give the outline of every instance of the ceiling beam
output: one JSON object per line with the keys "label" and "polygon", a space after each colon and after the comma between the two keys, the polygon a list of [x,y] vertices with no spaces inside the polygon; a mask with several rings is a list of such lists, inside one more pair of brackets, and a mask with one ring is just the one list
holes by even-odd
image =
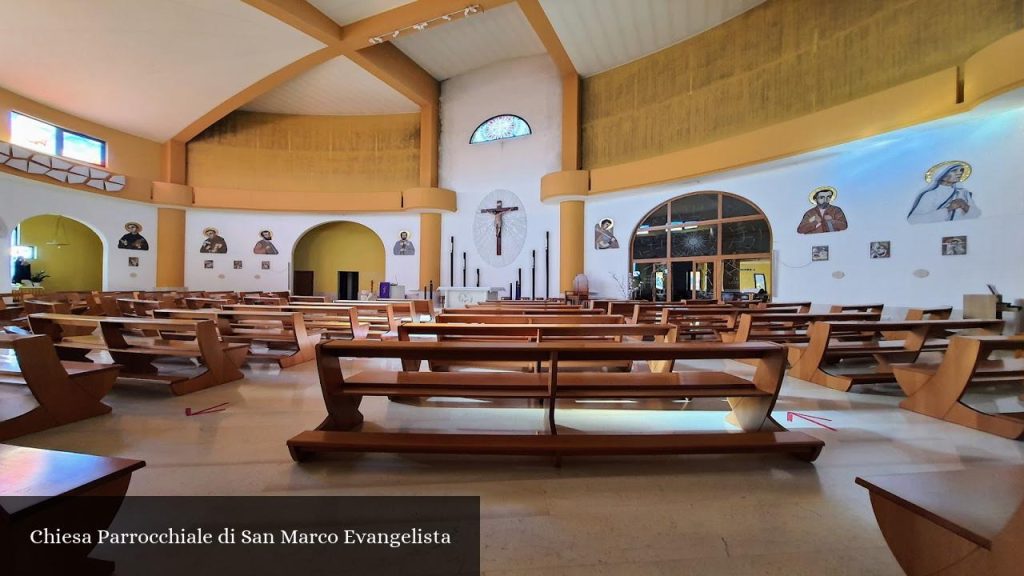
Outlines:
{"label": "ceiling beam", "polygon": [[382,43],[345,53],[351,60],[402,94],[422,107],[436,104],[439,96],[439,82],[392,43]]}
{"label": "ceiling beam", "polygon": [[312,37],[329,46],[339,42],[342,37],[342,27],[305,0],[242,0],[246,3]]}
{"label": "ceiling beam", "polygon": [[560,40],[556,32],[538,0],[517,0],[519,6],[555,64],[562,76],[568,75],[577,76],[578,72]]}

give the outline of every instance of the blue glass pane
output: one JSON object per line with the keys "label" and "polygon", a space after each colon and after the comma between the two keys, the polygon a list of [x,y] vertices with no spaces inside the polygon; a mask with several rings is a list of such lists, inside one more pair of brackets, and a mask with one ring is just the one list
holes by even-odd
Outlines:
{"label": "blue glass pane", "polygon": [[101,141],[80,135],[68,132],[64,132],[63,137],[63,146],[61,155],[65,157],[97,165],[102,165],[105,163],[104,152],[105,144]]}
{"label": "blue glass pane", "polygon": [[474,132],[469,143],[476,143],[487,142],[502,139],[514,138],[531,134],[531,130],[526,121],[519,117],[514,115],[501,115],[492,118],[481,124]]}
{"label": "blue glass pane", "polygon": [[57,155],[57,128],[49,124],[11,111],[11,143],[51,155]]}

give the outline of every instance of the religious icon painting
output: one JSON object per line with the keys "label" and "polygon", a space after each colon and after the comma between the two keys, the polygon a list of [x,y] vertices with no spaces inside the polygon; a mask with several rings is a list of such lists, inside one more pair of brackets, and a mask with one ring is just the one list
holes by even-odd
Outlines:
{"label": "religious icon painting", "polygon": [[243,267],[243,261],[241,260],[234,260],[233,263],[233,269],[242,269]]}
{"label": "religious icon painting", "polygon": [[200,249],[200,253],[208,253],[223,254],[227,252],[227,246],[224,238],[220,236],[217,229],[212,227],[209,227],[202,230],[205,238]]}
{"label": "religious icon painting", "polygon": [[526,240],[527,226],[525,207],[518,197],[510,190],[495,190],[484,196],[477,208],[474,218],[474,242],[478,255],[488,264],[494,267],[504,267],[514,262],[522,250]]}
{"label": "religious icon painting", "polygon": [[253,253],[259,255],[277,255],[279,253],[272,241],[273,235],[270,230],[262,230],[260,233],[260,240],[254,245]]}
{"label": "religious icon painting", "polygon": [[204,260],[204,268],[207,269],[213,269],[214,267],[214,261],[212,260]]}
{"label": "religious icon painting", "polygon": [[614,221],[610,218],[604,218],[595,225],[595,248],[599,250],[610,249],[615,249],[619,248],[619,243],[614,234]]}
{"label": "religious icon painting", "polygon": [[139,265],[139,258],[137,257],[129,257],[128,260],[128,266],[131,267],[138,267]]}
{"label": "religious icon painting", "polygon": [[797,228],[797,232],[801,234],[810,234],[836,232],[846,230],[848,225],[844,211],[833,203],[838,199],[838,191],[832,186],[821,186],[811,191],[808,198],[813,206],[805,212]]}
{"label": "religious icon painting", "polygon": [[413,243],[410,239],[409,231],[403,230],[399,234],[399,240],[393,245],[393,254],[397,256],[415,255],[415,247]]}
{"label": "religious icon painting", "polygon": [[891,241],[874,241],[870,243],[869,255],[871,259],[889,258],[891,253],[890,249],[891,245]]}
{"label": "religious icon painting", "polygon": [[118,244],[119,249],[137,250],[148,251],[149,248],[147,240],[141,235],[142,227],[138,222],[129,222],[124,225],[126,233],[119,239]]}
{"label": "religious icon painting", "polygon": [[981,214],[981,210],[975,203],[972,192],[962,185],[972,175],[972,166],[967,162],[955,160],[942,162],[931,167],[925,174],[926,187],[915,196],[907,215],[908,222],[913,224],[955,221],[978,218]]}
{"label": "religious icon painting", "polygon": [[967,255],[967,237],[962,235],[960,236],[955,236],[943,237],[941,247],[942,251],[942,255],[946,256],[963,255]]}
{"label": "religious icon painting", "polygon": [[829,246],[813,246],[811,252],[811,257],[812,261],[829,261]]}

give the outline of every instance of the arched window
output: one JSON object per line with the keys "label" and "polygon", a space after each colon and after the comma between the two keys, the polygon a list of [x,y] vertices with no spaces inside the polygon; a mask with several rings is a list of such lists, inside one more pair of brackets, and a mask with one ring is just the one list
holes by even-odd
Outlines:
{"label": "arched window", "polygon": [[504,139],[515,138],[525,136],[532,133],[530,126],[524,119],[518,116],[508,114],[495,116],[483,122],[476,128],[471,137],[470,142],[472,144],[487,142]]}
{"label": "arched window", "polygon": [[771,262],[772,236],[768,220],[757,206],[741,197],[722,192],[699,192],[677,197],[654,208],[641,221],[630,240],[631,272],[640,285],[636,297],[647,300],[666,301],[717,299],[741,299],[762,289],[771,294]]}

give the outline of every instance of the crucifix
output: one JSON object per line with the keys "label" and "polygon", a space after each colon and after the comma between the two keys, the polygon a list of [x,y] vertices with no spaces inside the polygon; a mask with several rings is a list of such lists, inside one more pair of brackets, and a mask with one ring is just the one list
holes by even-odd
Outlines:
{"label": "crucifix", "polygon": [[496,208],[484,209],[480,210],[480,213],[486,213],[493,214],[494,218],[494,223],[496,238],[496,253],[499,257],[502,253],[501,242],[502,237],[503,217],[506,212],[517,211],[520,207],[502,207],[502,200],[496,200]]}

